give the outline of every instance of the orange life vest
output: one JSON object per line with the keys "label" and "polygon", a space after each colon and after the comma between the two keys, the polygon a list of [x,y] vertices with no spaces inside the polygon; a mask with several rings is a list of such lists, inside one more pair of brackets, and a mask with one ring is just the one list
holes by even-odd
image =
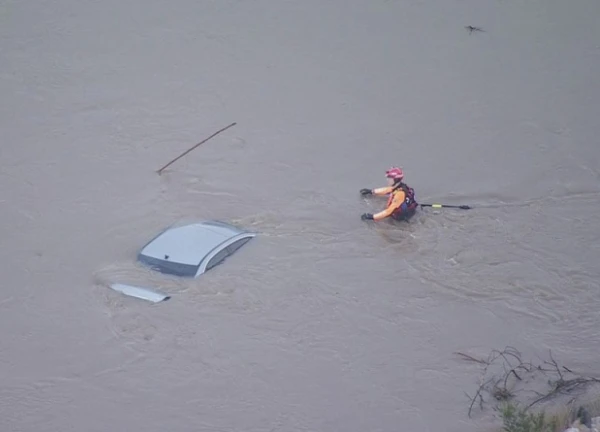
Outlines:
{"label": "orange life vest", "polygon": [[388,208],[393,201],[394,195],[399,188],[404,192],[405,196],[405,200],[399,208],[395,209],[391,216],[397,219],[415,212],[419,204],[416,202],[414,189],[403,183],[399,183],[401,184],[393,190],[388,199],[387,206]]}

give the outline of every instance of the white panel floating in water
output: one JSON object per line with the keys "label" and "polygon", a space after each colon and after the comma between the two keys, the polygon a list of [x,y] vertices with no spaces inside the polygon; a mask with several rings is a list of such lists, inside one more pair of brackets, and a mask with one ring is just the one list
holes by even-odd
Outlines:
{"label": "white panel floating in water", "polygon": [[155,303],[168,300],[171,298],[169,295],[156,291],[151,290],[147,288],[139,287],[123,284],[118,283],[110,284],[110,288],[125,295],[149,301]]}

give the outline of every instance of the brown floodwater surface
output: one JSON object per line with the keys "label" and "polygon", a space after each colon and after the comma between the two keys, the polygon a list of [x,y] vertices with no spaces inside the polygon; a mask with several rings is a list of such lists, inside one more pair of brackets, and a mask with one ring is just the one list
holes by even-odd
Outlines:
{"label": "brown floodwater surface", "polygon": [[[509,344],[532,356],[549,352],[572,369],[599,375],[600,147],[598,140],[600,43],[600,2],[536,0],[521,4],[502,1],[382,1],[334,0],[323,2],[130,0],[29,2],[0,1],[0,270],[3,282],[0,288],[0,431],[288,432],[475,431],[490,423],[490,410],[467,419],[468,394],[476,390],[479,368],[454,356],[456,350],[483,356]],[[224,263],[194,281],[153,274],[134,261],[140,247],[171,223],[215,218],[255,230],[260,234]],[[380,211],[386,200],[360,197],[359,188],[383,186],[385,169],[402,165],[419,201],[473,205],[474,210],[424,209],[408,224],[361,222],[360,213]],[[125,297],[106,288],[109,281],[153,286],[172,295],[170,301],[155,305]],[[238,123],[156,175],[156,169],[230,122]],[[479,26],[485,31],[469,33],[467,25]]]}

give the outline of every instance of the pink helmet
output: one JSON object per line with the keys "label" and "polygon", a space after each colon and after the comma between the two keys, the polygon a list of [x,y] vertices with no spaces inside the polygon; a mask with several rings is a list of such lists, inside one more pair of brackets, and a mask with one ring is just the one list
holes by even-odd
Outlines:
{"label": "pink helmet", "polygon": [[392,167],[386,171],[386,177],[391,178],[397,181],[399,181],[403,180],[404,176],[402,169],[398,167]]}

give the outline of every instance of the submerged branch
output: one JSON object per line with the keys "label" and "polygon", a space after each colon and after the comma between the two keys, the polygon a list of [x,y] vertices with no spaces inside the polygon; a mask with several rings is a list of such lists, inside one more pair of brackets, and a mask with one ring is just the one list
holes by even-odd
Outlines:
{"label": "submerged branch", "polygon": [[[481,383],[473,397],[467,394],[470,403],[467,416],[471,417],[475,403],[479,402],[480,410],[484,409],[485,393],[491,396],[497,401],[512,401],[519,392],[531,392],[537,397],[526,406],[525,411],[535,405],[553,398],[561,394],[567,394],[573,391],[584,387],[592,383],[600,383],[600,379],[593,377],[576,376],[570,379],[566,379],[564,373],[575,375],[572,370],[559,364],[554,358],[550,350],[548,360],[543,361],[539,364],[524,361],[520,352],[513,347],[508,346],[502,350],[492,350],[489,355],[487,361],[462,352],[456,352],[462,359],[468,361],[483,365],[479,382]],[[529,390],[523,387],[539,378],[539,373],[543,374],[550,388],[544,392]]]}

